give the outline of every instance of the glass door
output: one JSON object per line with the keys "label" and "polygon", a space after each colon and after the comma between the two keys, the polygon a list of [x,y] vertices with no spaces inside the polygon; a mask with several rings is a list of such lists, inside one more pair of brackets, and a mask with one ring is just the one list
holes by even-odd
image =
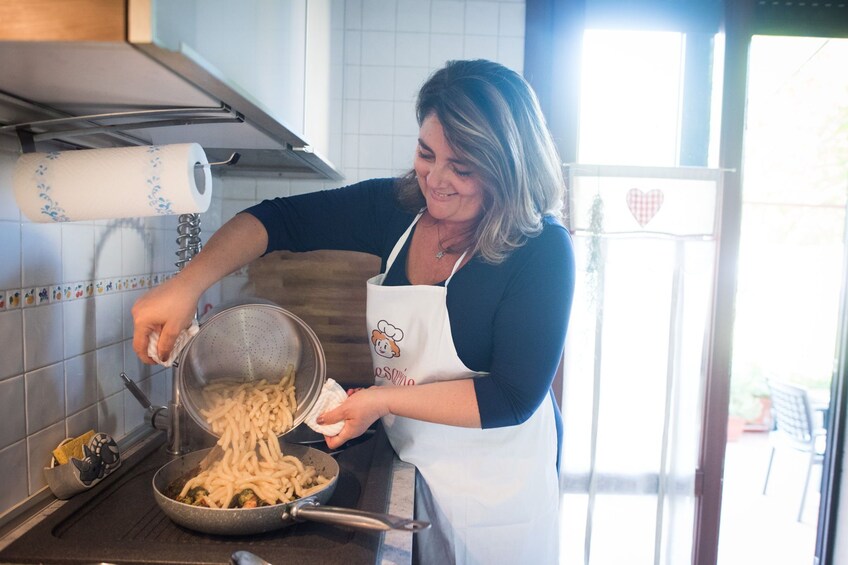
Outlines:
{"label": "glass door", "polygon": [[[846,36],[848,12],[841,3],[740,1],[724,3],[722,33],[709,27],[662,25],[646,30],[644,18],[609,15],[615,24],[603,29],[586,28],[570,44],[581,49],[577,117],[579,132],[571,137],[569,226],[575,236],[580,272],[563,368],[564,449],[563,564],[680,563],[732,565],[736,563],[812,563],[813,556],[848,555],[848,541],[840,547],[832,525],[848,511],[838,512],[839,479],[845,371],[846,334],[844,267],[848,148],[845,106],[848,101],[843,40],[776,35]],[[815,451],[794,493],[786,487],[786,457],[769,446],[777,411],[769,383],[786,383],[805,390],[816,423],[830,425],[822,466]],[[778,528],[758,538],[752,528],[780,515],[776,506],[764,516],[747,518],[746,490],[772,505],[794,496],[788,518],[794,529],[807,529],[792,551],[780,551],[781,538],[796,540]],[[696,205],[675,201],[672,178]],[[586,3],[586,22],[605,23],[591,3]],[[743,415],[740,440],[727,441],[739,414]],[[662,11],[667,3],[639,2],[644,12]],[[713,230],[700,229],[710,217],[717,222]],[[754,551],[777,547],[772,558]],[[741,450],[758,439],[760,451]],[[828,407],[828,395],[843,400]],[[732,469],[746,473],[735,480]]]}
{"label": "glass door", "polygon": [[[844,272],[846,207],[848,197],[848,43],[846,39],[754,35],[749,49],[742,185],[742,209],[731,369],[729,420],[719,541],[719,565],[731,565],[758,562],[785,565],[813,563],[819,519],[819,505],[831,386],[836,362]],[[812,428],[808,440],[788,442],[784,433],[794,419]],[[784,384],[806,401],[808,410],[785,412]]]}

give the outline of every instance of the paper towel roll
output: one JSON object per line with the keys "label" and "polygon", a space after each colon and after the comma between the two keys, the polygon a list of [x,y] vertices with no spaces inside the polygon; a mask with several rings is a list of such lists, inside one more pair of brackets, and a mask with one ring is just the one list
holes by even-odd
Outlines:
{"label": "paper towel roll", "polygon": [[54,222],[135,217],[205,212],[210,204],[212,187],[210,166],[195,167],[196,162],[207,166],[208,161],[202,147],[195,143],[169,145],[79,150],[60,152],[23,154],[17,161],[13,176],[13,187],[17,202],[23,213],[33,222]]}

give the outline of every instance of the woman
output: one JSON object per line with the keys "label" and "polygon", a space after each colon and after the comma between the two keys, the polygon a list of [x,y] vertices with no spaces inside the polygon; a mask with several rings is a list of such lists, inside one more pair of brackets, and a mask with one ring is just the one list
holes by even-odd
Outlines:
{"label": "woman", "polygon": [[318,423],[346,422],[341,434],[325,439],[331,448],[359,435],[380,417],[398,457],[417,466],[416,517],[434,524],[415,538],[416,557],[423,563],[556,563],[558,559],[558,460],[561,424],[550,389],[562,352],[573,290],[574,264],[570,237],[558,221],[564,188],[559,161],[532,90],[519,75],[494,62],[453,61],[433,75],[420,90],[416,109],[420,130],[413,171],[402,179],[375,179],[345,188],[262,202],[227,222],[210,240],[207,246],[179,275],[144,295],[134,306],[136,352],[146,363],[149,332],[160,330],[159,354],[164,360],[181,328],[187,327],[201,293],[220,278],[271,250],[345,249],[371,253],[382,257],[382,273],[367,281],[367,319],[376,385],[351,395],[341,406],[322,415]]}

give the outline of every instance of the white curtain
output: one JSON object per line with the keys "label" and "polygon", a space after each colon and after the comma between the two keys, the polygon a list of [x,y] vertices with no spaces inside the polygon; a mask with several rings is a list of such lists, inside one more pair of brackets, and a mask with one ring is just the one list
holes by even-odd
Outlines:
{"label": "white curtain", "polygon": [[566,346],[563,388],[564,440],[562,470],[563,563],[568,565],[679,564],[691,561],[697,460],[701,432],[703,396],[717,245],[715,238],[720,194],[717,171],[709,169],[570,165],[569,169],[569,226],[574,238],[577,261],[577,286]]}

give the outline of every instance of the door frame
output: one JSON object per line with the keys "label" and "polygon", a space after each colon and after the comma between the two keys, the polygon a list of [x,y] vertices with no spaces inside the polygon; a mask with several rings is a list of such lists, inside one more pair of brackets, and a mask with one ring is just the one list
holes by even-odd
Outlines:
{"label": "door frame", "polygon": [[822,466],[822,478],[814,565],[829,565],[834,563],[837,534],[837,518],[839,511],[839,504],[845,447],[846,411],[848,404],[848,388],[846,388],[846,376],[848,372],[848,216],[846,216],[846,229],[845,252],[843,259],[844,270],[842,280],[842,294],[840,308],[839,335],[842,339],[838,345],[836,369],[831,384],[829,416],[827,424],[827,443]]}
{"label": "door frame", "polygon": [[[807,11],[754,0],[725,1],[724,33],[725,41],[724,81],[720,139],[719,166],[724,172],[719,254],[716,281],[714,326],[711,338],[711,355],[706,392],[700,468],[703,473],[703,488],[697,504],[693,565],[713,565],[717,563],[728,410],[730,395],[730,376],[738,256],[741,230],[742,194],[742,166],[749,48],[754,35],[771,35],[848,38],[848,23],[845,12],[835,18],[811,6]],[[846,423],[848,357],[848,275],[844,273],[840,309],[840,342],[836,353],[837,365],[832,381],[828,438],[822,471],[821,492],[814,561],[815,565],[829,565],[833,562],[843,460]],[[848,239],[844,264],[848,266]]]}
{"label": "door frame", "polygon": [[742,196],[741,192],[743,135],[745,119],[746,81],[750,40],[751,5],[747,2],[725,2],[724,32],[725,36],[725,51],[719,158],[719,167],[722,171],[722,197],[720,218],[718,259],[716,271],[713,326],[710,336],[710,351],[705,392],[699,470],[702,478],[701,487],[697,493],[693,554],[693,565],[715,565],[717,561],[730,393],[730,375],[738,259],[741,228]]}

